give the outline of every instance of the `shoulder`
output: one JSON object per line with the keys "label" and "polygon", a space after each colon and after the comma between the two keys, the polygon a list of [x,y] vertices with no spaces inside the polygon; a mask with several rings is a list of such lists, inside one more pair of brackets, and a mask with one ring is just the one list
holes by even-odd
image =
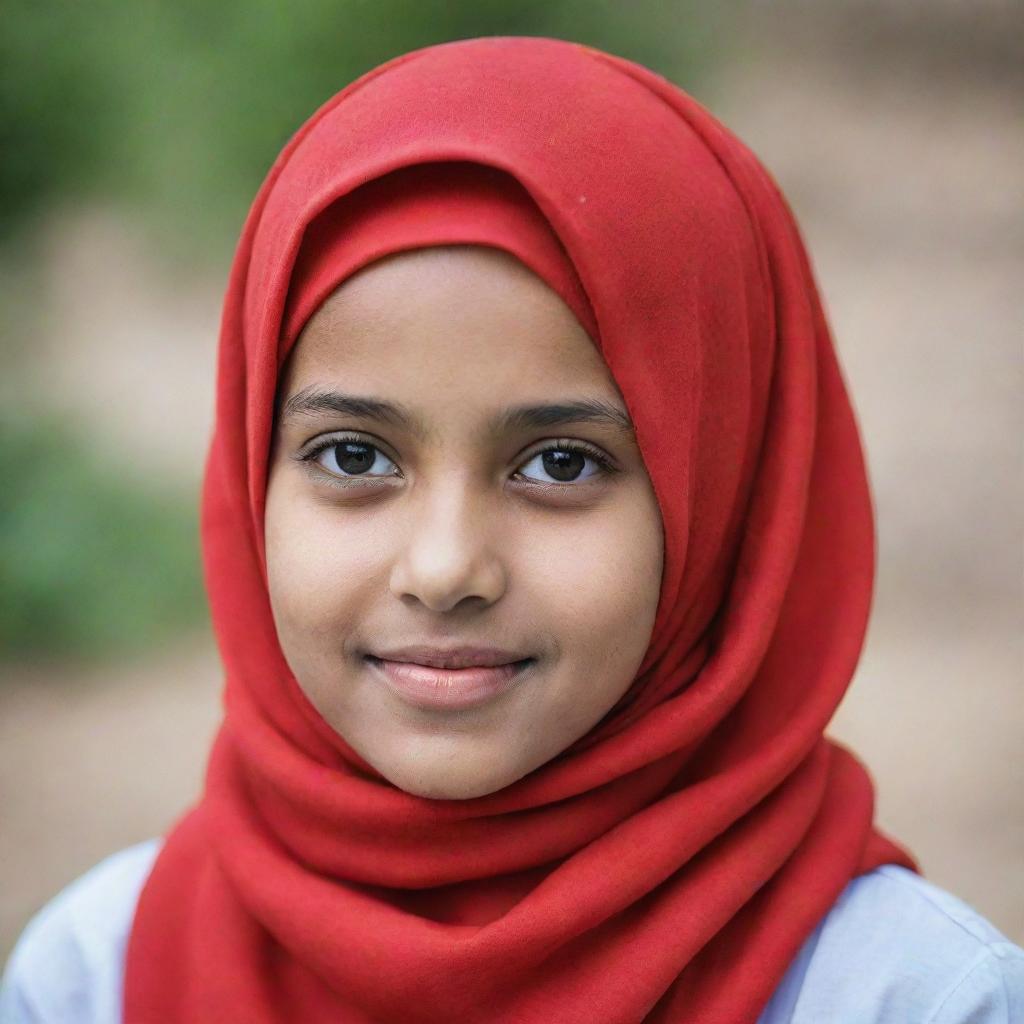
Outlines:
{"label": "shoulder", "polygon": [[852,1020],[869,1024],[1003,1024],[1024,1019],[1024,951],[964,902],[906,869],[889,864],[852,880],[791,968],[800,975],[796,984],[790,979],[790,1014],[775,1018],[797,1024]]}
{"label": "shoulder", "polygon": [[152,839],[122,850],[102,860],[51,899],[28,923],[9,958],[0,987],[0,1024],[32,1024],[59,1020],[71,1024],[95,1024],[119,1021],[124,949],[138,897],[162,841]]}

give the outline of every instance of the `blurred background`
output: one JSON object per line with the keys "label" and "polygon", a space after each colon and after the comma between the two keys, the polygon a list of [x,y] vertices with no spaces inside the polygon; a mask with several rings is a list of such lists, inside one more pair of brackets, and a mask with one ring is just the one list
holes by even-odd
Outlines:
{"label": "blurred background", "polygon": [[196,795],[219,710],[220,678],[199,577],[197,509],[202,460],[212,418],[214,357],[220,302],[235,241],[251,198],[281,145],[317,106],[358,74],[401,52],[439,41],[488,34],[549,35],[583,41],[647,64],[688,89],[753,147],[778,179],[800,220],[814,260],[864,435],[875,490],[880,546],[876,599],[865,655],[831,732],[857,749],[877,777],[880,822],[915,851],[927,876],[971,902],[1014,940],[1024,942],[1024,523],[1022,288],[1024,284],[1024,75],[1020,59],[1024,6],[1011,0],[848,0],[758,3],[435,0],[140,1],[48,4],[6,0],[0,48],[0,647],[0,961],[32,913],[73,878],[118,848],[165,831]]}

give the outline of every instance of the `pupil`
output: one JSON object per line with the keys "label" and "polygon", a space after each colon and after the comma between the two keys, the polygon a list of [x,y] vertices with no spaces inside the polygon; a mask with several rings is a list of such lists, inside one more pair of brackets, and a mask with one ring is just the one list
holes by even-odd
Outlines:
{"label": "pupil", "polygon": [[554,450],[543,453],[542,460],[545,470],[556,480],[563,482],[571,481],[579,475],[583,468],[585,457],[581,452],[569,450]]}
{"label": "pupil", "polygon": [[369,445],[353,442],[342,442],[335,446],[335,460],[343,472],[357,474],[364,472],[373,465],[372,449]]}

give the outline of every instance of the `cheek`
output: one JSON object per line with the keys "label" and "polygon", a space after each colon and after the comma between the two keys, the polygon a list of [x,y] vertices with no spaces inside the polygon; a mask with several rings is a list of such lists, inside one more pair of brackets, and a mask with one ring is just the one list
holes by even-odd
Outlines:
{"label": "cheek", "polygon": [[603,514],[583,515],[556,531],[536,532],[534,543],[523,549],[525,562],[515,568],[538,608],[542,604],[553,633],[562,645],[567,667],[576,676],[587,674],[593,680],[606,681],[609,692],[622,685],[624,676],[631,678],[648,647],[660,590],[663,558],[663,544],[660,515],[653,493],[642,491]]}
{"label": "cheek", "polygon": [[272,485],[268,490],[265,535],[270,603],[283,650],[295,673],[301,676],[326,657],[336,664],[360,607],[364,607],[380,573],[379,548],[361,531],[318,502],[288,494]]}

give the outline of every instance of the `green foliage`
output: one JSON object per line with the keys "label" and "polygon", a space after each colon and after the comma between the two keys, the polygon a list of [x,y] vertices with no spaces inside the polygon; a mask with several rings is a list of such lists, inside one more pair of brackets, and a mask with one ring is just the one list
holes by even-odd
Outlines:
{"label": "green foliage", "polygon": [[205,618],[206,606],[200,580],[195,508],[178,493],[159,493],[102,464],[83,442],[71,424],[13,419],[0,424],[0,567],[0,655],[6,658],[85,656],[94,657],[141,650]]}
{"label": "green foliage", "polygon": [[191,0],[103,0],[42,4],[26,0],[7,0],[0,43],[0,232],[8,234],[51,197],[100,191],[148,208],[158,216],[164,241],[181,240],[192,253],[209,252],[219,263],[233,240],[249,201],[277,151],[313,110],[359,74],[400,53],[437,42],[483,35],[545,35],[578,40],[645,63],[686,86],[707,66],[713,29],[729,5],[699,4],[694,0],[638,0],[629,4],[610,0],[302,0],[217,0],[216,4]]}

